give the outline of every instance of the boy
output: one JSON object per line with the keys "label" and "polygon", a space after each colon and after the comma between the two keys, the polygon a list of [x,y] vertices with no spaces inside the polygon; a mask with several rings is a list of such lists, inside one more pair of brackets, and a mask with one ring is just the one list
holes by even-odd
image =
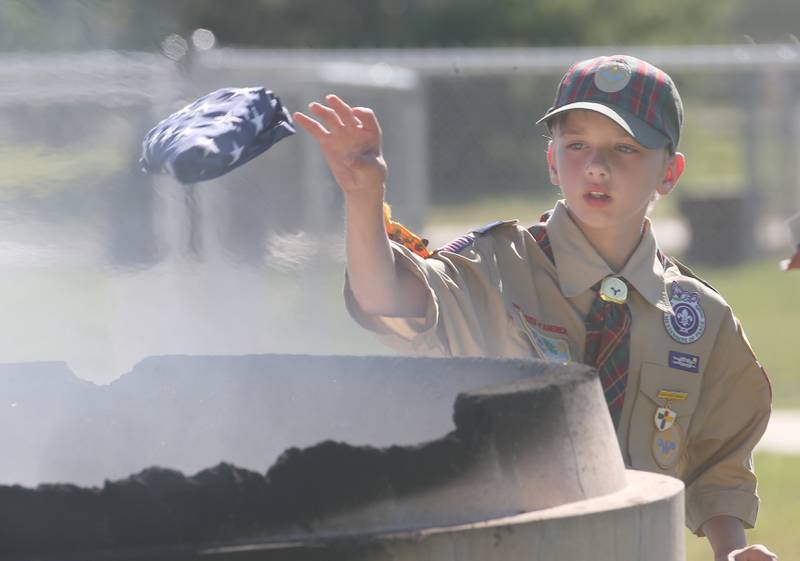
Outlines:
{"label": "boy", "polygon": [[716,559],[764,560],[777,558],[762,546],[746,547],[744,528],[754,525],[758,506],[750,453],[767,426],[771,400],[770,386],[729,307],[713,289],[659,251],[645,211],[654,199],[672,192],[685,167],[685,157],[677,151],[682,118],[681,99],[669,75],[645,62],[628,56],[597,57],[572,66],[561,80],[553,107],[542,118],[553,136],[546,152],[551,182],[560,188],[565,199],[530,229],[511,221],[495,223],[467,234],[430,255],[387,238],[383,205],[387,168],[381,152],[381,130],[371,110],[351,107],[334,95],[308,106],[319,121],[297,112],[296,121],[319,142],[331,170],[345,195],[347,266],[346,302],[353,317],[394,347],[422,354],[533,357],[562,361],[577,360],[597,367],[627,466],[672,475],[685,481],[687,527],[708,537]]}

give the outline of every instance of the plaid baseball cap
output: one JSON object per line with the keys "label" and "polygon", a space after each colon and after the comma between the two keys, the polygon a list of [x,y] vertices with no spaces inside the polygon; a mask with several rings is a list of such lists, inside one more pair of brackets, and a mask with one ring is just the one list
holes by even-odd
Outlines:
{"label": "plaid baseball cap", "polygon": [[671,144],[673,150],[677,148],[683,116],[683,108],[679,92],[668,74],[645,61],[626,55],[613,55],[594,58],[575,63],[561,79],[554,104],[537,123],[548,122],[558,114],[574,109],[584,109],[598,112],[613,120],[642,145],[652,149],[661,148]]}

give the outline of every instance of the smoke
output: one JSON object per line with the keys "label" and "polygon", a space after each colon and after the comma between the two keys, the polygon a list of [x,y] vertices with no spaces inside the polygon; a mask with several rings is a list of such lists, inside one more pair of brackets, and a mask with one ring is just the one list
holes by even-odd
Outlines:
{"label": "smoke", "polygon": [[265,260],[268,267],[277,271],[286,273],[300,270],[306,267],[316,259],[320,251],[320,242],[304,231],[300,231],[293,233],[274,233],[269,235],[266,241]]}
{"label": "smoke", "polygon": [[16,427],[11,431],[0,431],[0,483],[32,485],[55,482],[97,485],[109,478],[121,478],[152,465],[193,473],[224,460],[262,473],[286,448],[310,446],[327,439],[358,445],[414,444],[440,437],[453,429],[452,403],[459,392],[497,383],[511,382],[532,376],[536,369],[520,361],[457,360],[359,357],[276,355],[150,357],[108,386],[100,386],[77,379],[64,363],[0,364],[0,426]]}

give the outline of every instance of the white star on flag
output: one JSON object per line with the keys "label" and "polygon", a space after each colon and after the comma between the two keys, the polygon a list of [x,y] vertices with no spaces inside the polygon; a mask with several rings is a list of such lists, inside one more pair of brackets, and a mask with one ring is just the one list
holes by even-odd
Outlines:
{"label": "white star on flag", "polygon": [[232,164],[238,161],[244,149],[244,146],[238,146],[234,141],[233,145],[234,147],[230,152],[233,158],[231,162],[231,164]]}
{"label": "white star on flag", "polygon": [[242,120],[241,117],[236,116],[229,113],[224,115],[216,117],[215,120],[220,123],[226,123],[237,124],[243,121]]}
{"label": "white star on flag", "polygon": [[205,136],[201,136],[196,140],[196,145],[204,149],[204,155],[212,154],[217,154],[220,152],[219,148],[216,143],[213,139]]}

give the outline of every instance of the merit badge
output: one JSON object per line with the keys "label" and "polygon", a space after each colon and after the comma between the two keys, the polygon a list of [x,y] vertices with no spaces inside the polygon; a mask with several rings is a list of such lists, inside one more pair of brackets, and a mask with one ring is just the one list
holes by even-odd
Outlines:
{"label": "merit badge", "polygon": [[677,413],[667,407],[658,407],[655,417],[655,424],[658,431],[664,431],[670,428],[674,424]]}
{"label": "merit badge", "polygon": [[613,60],[602,64],[595,74],[594,81],[596,87],[600,90],[607,93],[613,93],[618,92],[625,88],[631,80],[632,72],[631,68],[626,62],[619,60]]}
{"label": "merit badge", "polygon": [[609,276],[602,281],[599,293],[601,300],[618,304],[622,304],[626,302],[628,291],[627,284],[621,279],[619,277]]}
{"label": "merit badge", "polygon": [[706,323],[705,314],[699,302],[699,295],[695,292],[684,291],[677,282],[672,282],[670,300],[674,315],[665,312],[664,317],[665,328],[672,338],[680,343],[689,344],[698,340],[704,333]]}
{"label": "merit badge", "polygon": [[678,414],[669,407],[671,401],[678,400],[685,400],[688,396],[687,392],[667,390],[662,389],[657,393],[657,398],[665,400],[663,407],[658,407],[654,419],[655,425],[658,431],[662,432],[670,429],[673,425]]}
{"label": "merit badge", "polygon": [[676,465],[682,453],[684,438],[680,425],[676,424],[663,431],[655,431],[653,436],[652,447],[652,452],[655,462],[663,469],[670,469]]}

